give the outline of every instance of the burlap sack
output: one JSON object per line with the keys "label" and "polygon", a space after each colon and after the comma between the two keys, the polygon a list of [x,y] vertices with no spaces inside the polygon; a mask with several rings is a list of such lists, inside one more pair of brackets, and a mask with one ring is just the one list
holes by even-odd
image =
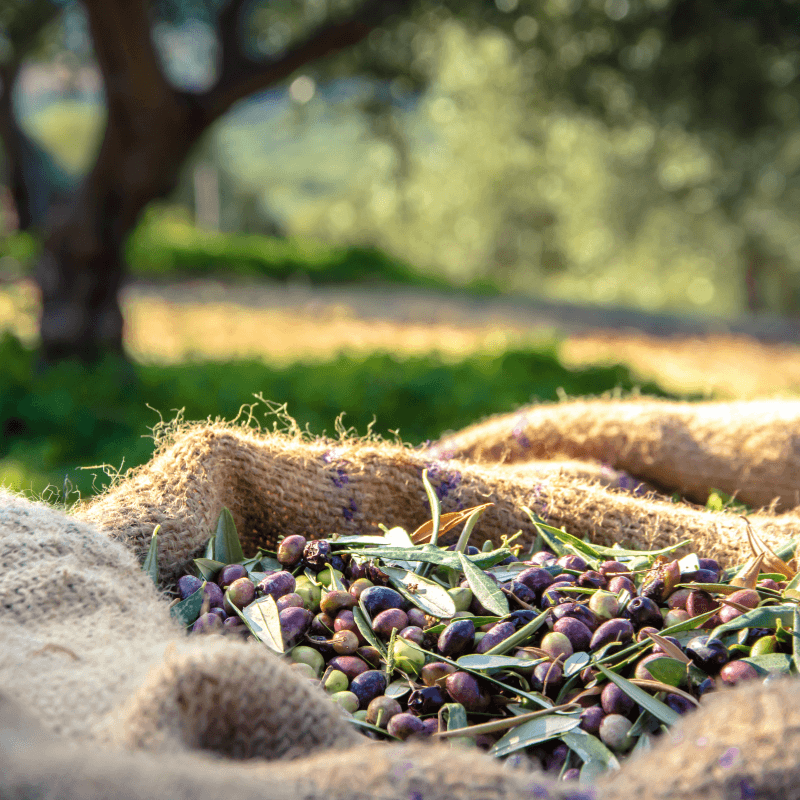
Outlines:
{"label": "burlap sack", "polygon": [[642,399],[577,401],[526,407],[515,413],[494,417],[439,440],[431,451],[442,457],[506,463],[561,457],[597,460],[661,487],[705,504],[710,488],[721,489],[753,507],[766,507],[774,502],[778,511],[800,506],[800,401],[764,400],[741,402],[677,403],[648,398]]}
{"label": "burlap sack", "polygon": [[[525,544],[533,540],[533,528],[523,507],[528,506],[550,523],[602,545],[619,544],[641,548],[661,547],[691,538],[697,551],[733,564],[750,556],[743,521],[734,513],[712,513],[638,492],[636,482],[628,479],[629,489],[620,489],[624,476],[616,474],[610,486],[569,473],[561,463],[504,465],[434,460],[430,453],[386,442],[308,440],[298,434],[261,433],[245,428],[215,424],[186,428],[164,444],[152,461],[100,497],[89,502],[77,512],[131,547],[142,559],[155,525],[161,525],[160,545],[165,555],[164,579],[172,582],[204,548],[223,505],[231,508],[245,549],[253,552],[257,546],[274,547],[278,536],[299,533],[311,538],[335,533],[377,532],[379,523],[405,526],[410,532],[430,517],[421,475],[426,467],[445,513],[493,501],[476,529],[473,542],[477,544],[522,530]],[[782,515],[752,515],[749,522],[773,546],[800,532],[800,517],[793,512]]]}

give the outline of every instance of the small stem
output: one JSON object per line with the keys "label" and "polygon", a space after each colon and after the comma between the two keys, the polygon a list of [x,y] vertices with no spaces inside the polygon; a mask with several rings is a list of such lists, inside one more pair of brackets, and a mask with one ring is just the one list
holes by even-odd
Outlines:
{"label": "small stem", "polygon": [[441,739],[462,736],[474,736],[511,729],[527,721],[552,714],[557,711],[572,711],[582,707],[574,702],[538,711],[512,717],[452,730],[435,733],[431,736]]}

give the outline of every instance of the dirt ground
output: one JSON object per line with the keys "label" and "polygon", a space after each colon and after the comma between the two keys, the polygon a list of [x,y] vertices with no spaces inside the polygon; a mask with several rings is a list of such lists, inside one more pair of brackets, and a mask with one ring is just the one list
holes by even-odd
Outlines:
{"label": "dirt ground", "polygon": [[[192,359],[225,359],[257,357],[278,365],[300,360],[323,360],[341,352],[356,353],[387,351],[403,355],[437,351],[456,359],[477,351],[496,352],[558,339],[561,358],[570,365],[626,363],[641,380],[655,380],[666,389],[731,398],[800,394],[800,347],[788,327],[779,332],[788,341],[768,343],[756,337],[761,331],[703,332],[700,325],[629,312],[582,312],[571,307],[504,299],[481,299],[436,295],[404,289],[242,285],[195,281],[167,286],[133,284],[124,291],[128,351],[139,361],[168,363]],[[0,286],[0,331],[10,330],[31,344],[36,336],[37,296],[32,283],[23,281]]]}

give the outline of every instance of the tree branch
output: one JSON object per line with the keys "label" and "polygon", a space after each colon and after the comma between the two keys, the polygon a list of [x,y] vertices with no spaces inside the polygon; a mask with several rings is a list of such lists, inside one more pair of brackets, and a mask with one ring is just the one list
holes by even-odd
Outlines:
{"label": "tree branch", "polygon": [[305,65],[360,42],[373,30],[392,16],[404,13],[413,0],[369,0],[348,18],[324,25],[314,31],[304,40],[295,44],[288,52],[275,59],[255,60],[246,55],[239,44],[238,31],[243,0],[233,0],[223,12],[226,16],[220,31],[223,48],[223,57],[219,80],[213,88],[197,98],[204,112],[207,125],[223,114],[235,103],[256,92],[261,91],[283,80]]}

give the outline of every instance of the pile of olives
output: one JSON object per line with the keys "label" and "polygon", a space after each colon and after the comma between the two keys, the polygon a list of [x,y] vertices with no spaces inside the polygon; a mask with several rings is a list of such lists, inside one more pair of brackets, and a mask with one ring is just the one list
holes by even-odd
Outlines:
{"label": "pile of olives", "polygon": [[[413,561],[424,547],[407,547],[399,560],[396,548],[387,550],[338,539],[309,541],[298,535],[284,537],[275,553],[223,567],[205,580],[188,574],[177,582],[182,604],[197,601],[191,633],[220,633],[258,640],[283,653],[295,671],[319,685],[368,736],[384,738],[440,737],[487,750],[517,767],[536,764],[567,779],[579,777],[587,746],[604,767],[637,748],[644,747],[680,716],[696,709],[706,694],[743,681],[771,679],[773,675],[796,670],[793,632],[800,607],[789,574],[751,572],[734,586],[717,561],[693,556],[671,561],[667,556],[609,549],[560,541],[551,528],[543,549],[522,556],[519,548],[495,550],[487,556],[475,547],[462,547],[465,558],[490,565],[479,569],[482,577],[431,561]],[[436,617],[415,592],[415,574],[429,586],[436,582],[452,601],[452,614]],[[553,734],[543,736],[532,711],[557,716]],[[276,615],[271,637],[266,635],[265,601]],[[514,726],[515,716],[530,720]]]}

